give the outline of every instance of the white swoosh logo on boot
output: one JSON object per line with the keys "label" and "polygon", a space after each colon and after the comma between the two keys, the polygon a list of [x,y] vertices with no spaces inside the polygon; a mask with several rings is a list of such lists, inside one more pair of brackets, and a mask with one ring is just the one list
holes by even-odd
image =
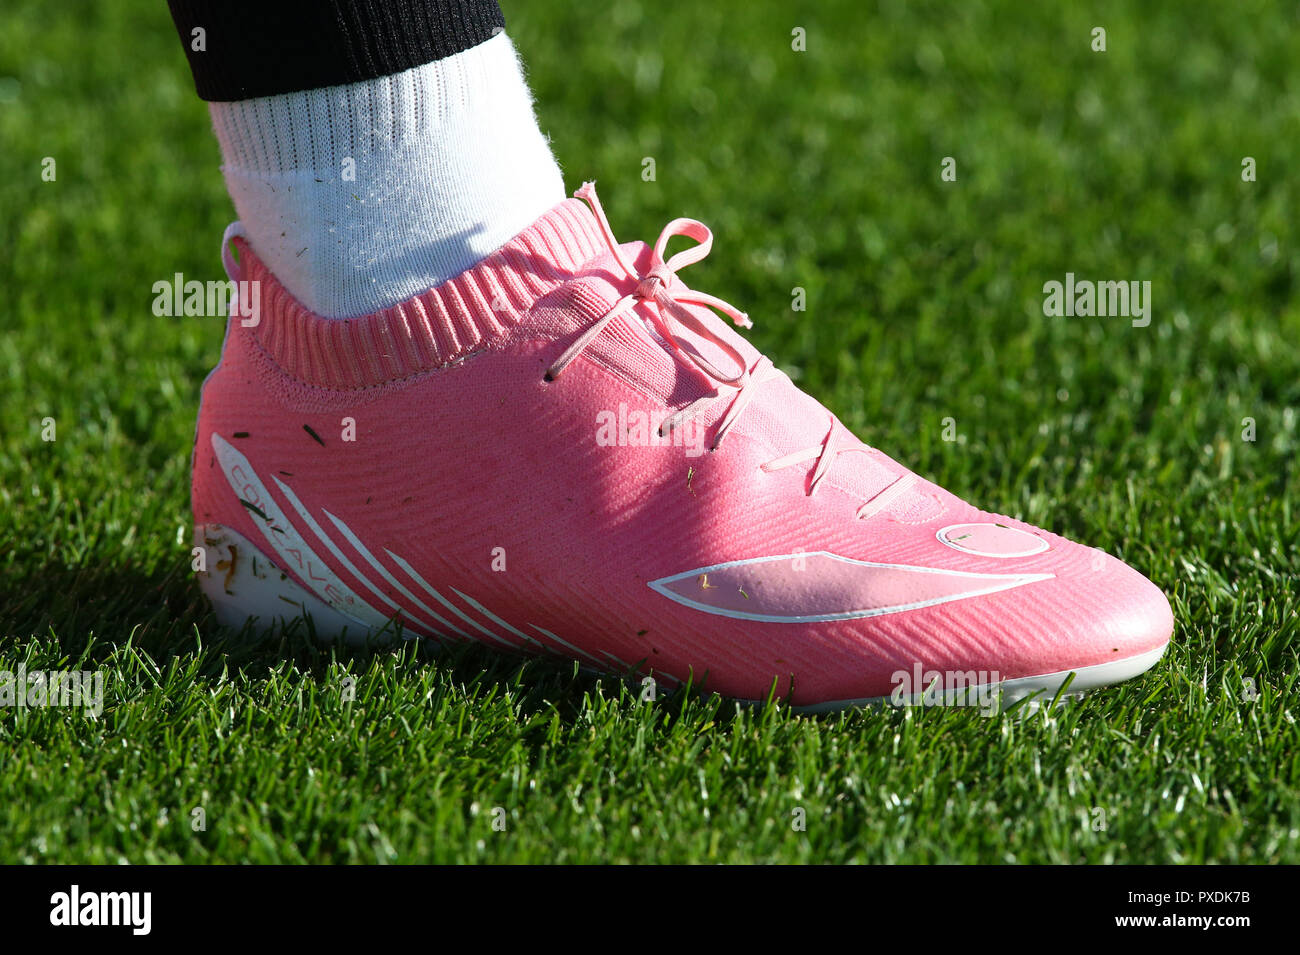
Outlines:
{"label": "white swoosh logo on boot", "polygon": [[990,594],[1055,577],[1051,574],[989,574],[856,560],[825,552],[810,552],[746,559],[712,565],[651,581],[648,586],[669,599],[702,612],[746,620],[782,623],[835,621],[904,612],[952,601]]}

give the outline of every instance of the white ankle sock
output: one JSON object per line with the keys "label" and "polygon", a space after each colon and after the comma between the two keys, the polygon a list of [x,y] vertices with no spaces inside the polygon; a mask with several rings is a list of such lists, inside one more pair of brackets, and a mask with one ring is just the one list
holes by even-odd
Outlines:
{"label": "white ankle sock", "polygon": [[503,32],[473,48],[405,72],[360,83],[228,103],[211,103],[210,111],[223,154],[226,183],[254,250],[295,297],[315,313],[330,317],[354,317],[393,305],[455,276],[495,251],[565,197],[562,176],[536,121],[519,60],[510,40]]}

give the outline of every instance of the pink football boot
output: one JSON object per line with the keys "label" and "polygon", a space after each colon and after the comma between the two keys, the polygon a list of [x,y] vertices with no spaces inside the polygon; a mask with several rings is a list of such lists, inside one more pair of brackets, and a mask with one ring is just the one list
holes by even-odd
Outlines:
{"label": "pink football boot", "polygon": [[[239,262],[225,249],[228,271],[257,299],[232,312],[222,359],[204,386],[192,468],[196,541],[208,558],[201,581],[223,625],[310,616],[317,635],[360,640],[394,630],[440,642],[464,641],[575,659],[592,668],[650,675],[667,688],[684,683],[744,700],[779,699],[812,711],[868,702],[962,702],[967,695],[1056,693],[1073,673],[1071,693],[1133,677],[1155,664],[1170,641],[1173,619],[1164,594],[1143,576],[1110,556],[1013,519],[980,511],[861,442],[718,317],[748,326],[744,313],[683,283],[676,273],[707,255],[713,236],[695,219],[669,222],[654,247],[616,242],[590,183],[468,273],[382,312],[348,320],[319,318],[294,301],[232,228]],[[699,243],[664,261],[665,244],[676,235]]]}

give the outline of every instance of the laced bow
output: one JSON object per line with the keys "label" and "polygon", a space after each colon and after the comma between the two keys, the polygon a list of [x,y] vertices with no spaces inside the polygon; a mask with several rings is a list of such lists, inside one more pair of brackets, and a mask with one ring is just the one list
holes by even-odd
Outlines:
{"label": "laced bow", "polygon": [[[685,305],[709,307],[731,319],[738,327],[753,327],[747,314],[717,297],[673,283],[678,271],[705,258],[712,248],[713,234],[705,224],[690,218],[675,218],[664,227],[654,245],[650,269],[642,275],[628,258],[614,236],[592,182],[584,183],[574,196],[587,202],[596,216],[607,247],[624,273],[637,282],[635,289],[618,300],[601,318],[584,330],[545,372],[545,380],[553,382],[611,321],[642,303],[652,302],[658,307],[645,310],[656,332],[681,358],[711,381],[715,391],[692,402],[663,421],[658,431],[661,437],[704,412],[716,401],[730,396],[730,405],[719,421],[709,451],[716,451],[730,428],[756,395],[759,384],[786,376],[762,356],[750,368],[741,352],[707,325]],[[843,451],[870,451],[864,444],[846,445],[832,416],[828,432],[822,444],[791,453],[761,466],[764,471],[774,471],[816,459],[807,493],[811,495],[825,476],[833,460]],[[668,318],[713,345],[734,363],[734,373],[724,372],[675,331]],[[697,244],[664,260],[667,242],[679,236],[693,239]]]}

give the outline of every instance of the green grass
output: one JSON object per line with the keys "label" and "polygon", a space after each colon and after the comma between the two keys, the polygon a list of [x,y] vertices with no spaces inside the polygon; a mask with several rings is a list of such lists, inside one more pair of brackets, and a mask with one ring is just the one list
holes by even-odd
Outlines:
{"label": "green grass", "polygon": [[[154,318],[151,284],[174,273],[218,278],[217,240],[231,212],[217,168],[219,156],[161,1],[73,5],[19,0],[6,11],[0,52],[0,669],[103,668],[106,710],[98,721],[65,709],[0,709],[0,861],[665,861],[1300,862],[1300,741],[1298,707],[1300,309],[1296,308],[1300,19],[1293,4],[1104,3],[1068,11],[1018,2],[797,4],[778,1],[676,5],[507,3],[507,16],[570,187],[595,177],[618,235],[651,239],[672,215],[699,216],[718,233],[713,256],[688,278],[754,315],[752,338],[867,440],[962,496],[1114,552],[1162,585],[1176,607],[1176,644],[1150,675],[1061,709],[984,718],[969,710],[875,711],[809,718],[694,695],[642,704],[623,682],[475,650],[451,656],[321,651],[300,633],[262,646],[218,630],[196,592],[177,530],[188,523],[188,464],[199,384],[218,356],[222,331],[216,320]],[[1042,284],[1070,272],[1093,279],[1150,279],[1154,320],[1043,317]],[[1107,28],[1108,52],[1091,52],[1091,27]],[[957,182],[939,180],[942,157],[957,158]],[[790,50],[793,27],[807,28],[807,53]],[[1242,157],[1255,157],[1258,181],[1241,181]],[[793,287],[807,289],[807,312],[790,310]],[[45,156],[57,160],[57,181],[40,180]],[[57,441],[40,440],[44,417],[56,419]],[[656,182],[640,179],[645,156],[656,159]],[[190,810],[202,806],[208,827],[193,832]],[[941,440],[949,416],[963,440]]]}

